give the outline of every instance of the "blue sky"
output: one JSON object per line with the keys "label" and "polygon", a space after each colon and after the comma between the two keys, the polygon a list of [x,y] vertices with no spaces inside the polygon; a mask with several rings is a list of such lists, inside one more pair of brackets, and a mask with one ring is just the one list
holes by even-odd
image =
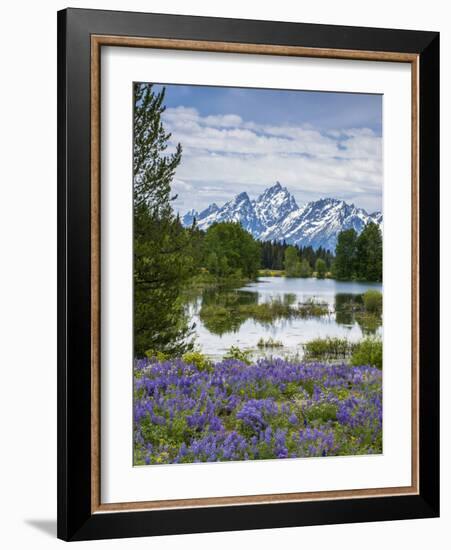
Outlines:
{"label": "blue sky", "polygon": [[172,133],[170,151],[179,141],[183,148],[182,160],[175,177],[174,189],[179,194],[174,207],[182,213],[192,208],[200,211],[214,201],[220,206],[239,192],[247,191],[250,197],[254,198],[277,180],[286,186],[300,204],[323,197],[333,197],[346,200],[370,211],[381,210],[382,204],[382,96],[378,95],[326,92],[298,91],[180,85],[166,85],[165,103],[167,108],[163,119],[166,129]]}

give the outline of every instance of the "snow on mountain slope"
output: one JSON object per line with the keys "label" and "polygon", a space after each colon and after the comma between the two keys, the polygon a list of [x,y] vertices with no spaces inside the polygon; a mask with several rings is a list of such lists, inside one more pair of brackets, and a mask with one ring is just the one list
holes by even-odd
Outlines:
{"label": "snow on mountain slope", "polygon": [[267,228],[283,221],[290,213],[300,210],[294,198],[285,187],[282,187],[280,183],[277,181],[275,185],[269,188],[254,201],[252,201],[256,216],[264,227]]}
{"label": "snow on mountain slope", "polygon": [[182,221],[185,226],[190,226],[195,218],[199,228],[205,230],[215,222],[228,221],[238,222],[257,239],[268,240],[285,241],[290,244],[297,244],[301,246],[311,246],[315,249],[321,247],[334,251],[336,244],[338,233],[343,230],[354,228],[359,234],[368,222],[372,221],[382,228],[383,218],[381,212],[376,212],[370,215],[363,209],[348,204],[344,201],[332,198],[325,198],[307,203],[299,208],[294,198],[287,189],[278,182],[263,193],[255,200],[251,201],[246,192],[241,193],[220,208],[214,203],[200,213],[192,210],[183,215]]}

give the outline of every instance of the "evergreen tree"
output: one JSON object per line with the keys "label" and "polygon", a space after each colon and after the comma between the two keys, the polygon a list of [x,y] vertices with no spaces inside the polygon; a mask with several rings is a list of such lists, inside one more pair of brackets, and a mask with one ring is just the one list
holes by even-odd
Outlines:
{"label": "evergreen tree", "polygon": [[351,228],[351,229],[340,232],[338,236],[335,254],[335,260],[333,265],[334,275],[338,280],[350,280],[356,276],[357,234],[355,230]]}
{"label": "evergreen tree", "polygon": [[375,223],[371,222],[365,226],[365,227],[357,239],[357,250],[356,255],[357,271],[357,275],[359,279],[370,281],[382,281],[382,235],[378,226]]}
{"label": "evergreen tree", "polygon": [[179,218],[174,216],[171,204],[171,183],[176,169],[180,162],[182,150],[179,144],[173,154],[166,154],[167,143],[171,135],[165,132],[161,119],[164,108],[164,90],[156,94],[150,84],[134,84],[134,135],[133,154],[134,198],[134,338],[135,356],[142,357],[148,350],[179,354],[192,347],[188,340],[190,332],[180,296],[182,286],[192,273],[193,260],[186,252],[189,248],[189,232],[182,227]]}
{"label": "evergreen tree", "polygon": [[[269,241],[261,242],[261,256],[262,268],[269,269],[279,270],[284,268],[285,252],[289,246],[285,242]],[[300,260],[305,259],[310,266],[310,271],[312,266],[316,265],[317,258],[320,258],[324,260],[326,264],[326,271],[330,271],[334,255],[329,251],[321,247],[315,250],[310,246],[304,247],[297,245],[289,245],[296,249]]]}

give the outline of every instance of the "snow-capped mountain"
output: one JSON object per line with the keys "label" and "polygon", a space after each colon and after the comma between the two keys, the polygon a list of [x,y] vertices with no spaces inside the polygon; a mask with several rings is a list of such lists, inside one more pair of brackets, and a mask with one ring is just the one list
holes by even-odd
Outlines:
{"label": "snow-capped mountain", "polygon": [[[219,207],[213,202],[208,208],[204,210],[200,213],[193,209],[187,212],[182,218],[182,224],[186,227],[191,226],[195,218],[198,224],[201,220],[205,220],[218,211],[219,211]],[[214,220],[209,223],[205,226],[207,227],[216,220]]]}
{"label": "snow-capped mountain", "polygon": [[370,215],[363,209],[348,204],[344,201],[331,198],[325,198],[310,202],[299,208],[294,198],[278,181],[274,186],[270,187],[255,200],[251,200],[246,192],[241,193],[232,200],[219,207],[214,203],[200,213],[193,210],[186,213],[181,220],[186,227],[192,225],[194,218],[200,229],[206,230],[209,226],[216,222],[227,221],[234,221],[238,222],[257,239],[264,241],[268,240],[285,241],[290,244],[297,244],[301,246],[311,246],[315,249],[321,247],[334,251],[336,244],[338,233],[343,230],[353,228],[360,233],[367,223],[371,221],[382,227],[383,220],[381,212],[376,212]]}
{"label": "snow-capped mountain", "polygon": [[273,226],[281,222],[291,213],[300,210],[294,198],[285,187],[282,187],[280,183],[276,181],[276,184],[269,188],[254,201],[253,204],[256,216],[266,228]]}

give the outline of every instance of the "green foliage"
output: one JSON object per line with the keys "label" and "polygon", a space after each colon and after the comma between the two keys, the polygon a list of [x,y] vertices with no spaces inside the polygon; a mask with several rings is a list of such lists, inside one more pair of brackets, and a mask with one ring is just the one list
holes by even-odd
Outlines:
{"label": "green foliage", "polygon": [[370,222],[365,227],[358,237],[356,245],[356,253],[357,277],[362,280],[371,281],[382,281],[382,235],[378,226],[374,223]]}
{"label": "green foliage", "polygon": [[254,294],[214,291],[206,291],[203,295],[202,306],[200,312],[200,318],[208,330],[215,334],[221,335],[227,332],[236,331],[248,319],[252,319],[264,325],[268,325],[279,319],[307,318],[326,315],[328,311],[327,304],[321,303],[312,299],[302,304],[295,304],[296,295],[286,294],[283,299],[275,298],[266,302],[258,303]]}
{"label": "green foliage", "polygon": [[361,341],[356,345],[351,358],[351,364],[355,366],[366,365],[370,365],[382,369],[383,357],[383,348],[382,341],[377,338],[372,338],[368,337]]}
{"label": "green foliage", "polygon": [[335,253],[335,260],[333,264],[333,275],[339,280],[349,280],[355,277],[356,269],[356,256],[357,234],[355,230],[351,228],[351,229],[340,232],[337,239],[337,243]]}
{"label": "green foliage", "polygon": [[300,277],[305,278],[311,277],[312,273],[312,269],[310,264],[308,260],[304,258],[301,262],[299,274]]}
{"label": "green foliage", "polygon": [[[288,246],[285,250],[285,261],[284,259],[285,275],[288,277],[302,277],[304,278],[311,277],[313,273],[312,267],[307,255],[301,259],[300,253],[298,248],[294,246]],[[326,261],[320,257],[318,257],[315,264],[318,278],[325,278],[327,267]],[[315,256],[314,252],[311,256]]]}
{"label": "green foliage", "polygon": [[251,351],[249,350],[241,350],[239,347],[235,346],[231,346],[227,352],[224,356],[224,359],[235,359],[241,361],[246,364],[250,365],[252,362],[250,359]]}
{"label": "green foliage", "polygon": [[371,313],[365,312],[357,312],[355,315],[355,319],[361,328],[363,333],[366,335],[374,335],[382,324],[382,319],[380,314],[375,314]]}
{"label": "green foliage", "polygon": [[218,278],[226,278],[232,276],[243,278],[243,277],[252,279],[257,276],[260,265],[260,245],[239,223],[229,222],[216,223],[209,227],[204,237],[203,244],[203,252],[205,260],[205,267]]}
{"label": "green foliage", "polygon": [[382,281],[382,235],[378,226],[374,222],[369,222],[358,236],[354,229],[351,229],[340,232],[338,236],[336,250],[336,255],[332,270],[335,277],[340,280],[347,280],[356,279],[368,281]]}
{"label": "green foliage", "polygon": [[382,311],[382,293],[379,291],[370,289],[363,294],[363,298],[364,306],[366,311],[375,314],[380,314]]}
{"label": "green foliage", "polygon": [[284,269],[284,260],[285,250],[287,246],[285,243],[281,243],[276,241],[272,242],[270,241],[266,241],[261,243],[261,264],[263,268],[280,271]]}
{"label": "green foliage", "polygon": [[193,273],[193,260],[189,253],[191,249],[190,232],[182,227],[178,217],[174,216],[171,204],[171,182],[181,159],[181,146],[172,154],[166,154],[167,143],[171,135],[165,132],[161,119],[164,108],[164,90],[155,94],[151,84],[137,84],[134,88],[134,133],[133,156],[134,208],[134,336],[135,356],[142,358],[148,349],[155,350],[171,355],[180,354],[190,348],[189,336],[190,330],[181,296],[182,287]]}
{"label": "green foliage", "polygon": [[197,367],[198,370],[201,371],[209,370],[213,364],[211,362],[205,355],[198,351],[192,351],[185,353],[182,357],[183,361],[188,364],[192,364]]}
{"label": "green foliage", "polygon": [[283,394],[287,399],[293,399],[296,395],[301,394],[303,390],[300,386],[300,385],[294,382],[288,382],[285,387]]}
{"label": "green foliage", "polygon": [[285,253],[288,247],[291,246],[296,249],[300,260],[305,260],[310,266],[314,266],[319,258],[323,259],[326,264],[326,270],[330,270],[334,255],[328,250],[326,250],[321,247],[315,250],[310,246],[303,247],[298,245],[288,245],[285,241],[281,242],[275,241],[265,241],[261,243],[261,260],[262,268],[281,271],[283,269],[285,257]]}
{"label": "green foliage", "polygon": [[316,277],[319,279],[324,279],[326,275],[326,264],[324,260],[320,258],[318,258],[315,265]]}
{"label": "green foliage", "polygon": [[382,323],[381,310],[377,310],[373,312],[366,310],[363,300],[363,294],[358,295],[345,294],[341,293],[335,295],[335,307],[336,323],[347,325],[353,325],[356,321],[361,328],[364,335],[374,334],[381,325]]}
{"label": "green foliage", "polygon": [[325,402],[321,402],[312,406],[304,412],[305,419],[309,422],[318,421],[321,423],[325,423],[331,421],[335,421],[337,416],[337,405],[331,403]]}
{"label": "green foliage", "polygon": [[301,263],[298,251],[294,246],[288,246],[285,251],[284,259],[284,263],[285,273],[286,277],[299,277],[301,269]]}
{"label": "green foliage", "polygon": [[144,355],[150,360],[154,362],[161,362],[166,361],[170,359],[170,355],[161,351],[159,351],[150,349],[145,351]]}
{"label": "green foliage", "polygon": [[336,338],[328,337],[326,338],[317,338],[306,343],[304,346],[306,357],[310,359],[319,359],[332,358],[336,359],[340,358],[344,358],[350,355],[355,347],[355,344],[352,343],[345,338]]}
{"label": "green foliage", "polygon": [[263,277],[280,277],[285,276],[285,274],[284,270],[264,269],[260,269],[258,272],[258,276]]}

